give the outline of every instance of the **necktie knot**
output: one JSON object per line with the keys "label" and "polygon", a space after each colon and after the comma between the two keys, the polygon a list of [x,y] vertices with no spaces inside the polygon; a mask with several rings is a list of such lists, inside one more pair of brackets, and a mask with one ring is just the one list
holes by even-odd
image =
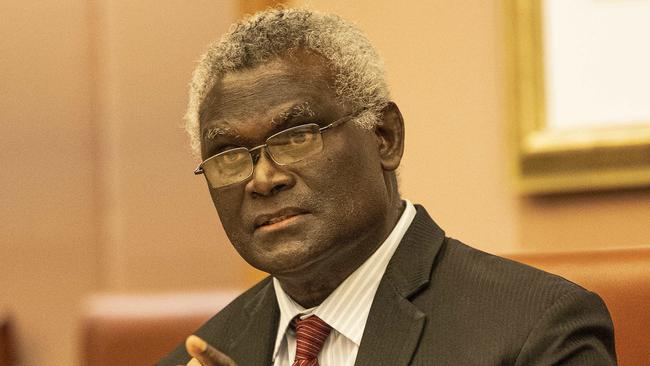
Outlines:
{"label": "necktie knot", "polygon": [[293,322],[296,333],[296,340],[297,344],[295,361],[293,365],[317,365],[317,357],[322,348],[325,341],[331,331],[331,327],[317,316],[311,316],[302,320],[297,316]]}

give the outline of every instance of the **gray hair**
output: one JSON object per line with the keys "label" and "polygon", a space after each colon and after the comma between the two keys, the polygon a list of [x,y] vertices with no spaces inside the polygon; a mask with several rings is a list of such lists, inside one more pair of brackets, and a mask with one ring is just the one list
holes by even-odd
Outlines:
{"label": "gray hair", "polygon": [[293,51],[300,49],[313,52],[323,57],[332,73],[337,102],[349,105],[358,110],[363,109],[355,121],[360,127],[370,129],[378,123],[381,111],[390,100],[389,92],[385,77],[383,62],[373,47],[360,30],[350,23],[335,15],[322,13],[307,9],[292,9],[274,8],[259,13],[235,23],[227,33],[218,41],[210,45],[207,51],[201,58],[194,72],[189,93],[189,102],[185,118],[186,122],[186,130],[189,135],[193,152],[199,156],[201,140],[199,123],[202,106],[211,90],[219,79],[229,72],[257,66],[274,58],[288,56]]}

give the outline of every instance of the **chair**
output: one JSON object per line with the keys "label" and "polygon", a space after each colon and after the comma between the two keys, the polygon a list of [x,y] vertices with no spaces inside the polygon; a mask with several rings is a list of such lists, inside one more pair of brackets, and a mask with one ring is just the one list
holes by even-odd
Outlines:
{"label": "chair", "polygon": [[506,256],[512,259],[564,277],[600,295],[607,305],[614,323],[616,348],[619,365],[624,366],[650,365],[650,247],[648,248],[639,248],[600,250],[554,253],[518,254]]}
{"label": "chair", "polygon": [[220,292],[149,295],[95,295],[88,299],[83,322],[83,347],[81,364],[96,366],[130,366],[153,365],[207,320],[235,298],[238,292],[230,291],[220,291]]}

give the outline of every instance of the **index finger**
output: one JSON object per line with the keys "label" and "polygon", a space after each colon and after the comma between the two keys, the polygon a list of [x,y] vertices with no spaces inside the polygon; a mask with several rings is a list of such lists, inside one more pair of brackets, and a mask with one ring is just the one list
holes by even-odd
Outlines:
{"label": "index finger", "polygon": [[233,360],[222,352],[211,346],[202,339],[194,335],[190,335],[186,341],[186,348],[188,353],[197,360],[199,361],[202,366],[237,366]]}

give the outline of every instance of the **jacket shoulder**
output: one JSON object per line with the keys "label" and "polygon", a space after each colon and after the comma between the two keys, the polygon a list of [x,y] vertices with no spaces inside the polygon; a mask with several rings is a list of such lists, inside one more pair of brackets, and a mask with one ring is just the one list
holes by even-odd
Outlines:
{"label": "jacket shoulder", "polygon": [[457,359],[459,354],[454,351],[472,344],[474,348],[483,352],[464,354],[466,358],[478,358],[463,360],[469,364],[499,364],[504,361],[508,364],[534,364],[528,362],[551,359],[559,354],[575,352],[557,343],[562,339],[578,339],[585,348],[591,348],[604,355],[613,353],[613,328],[607,308],[599,296],[564,278],[505,258],[483,252],[451,238],[445,238],[436,257],[429,285],[412,298],[413,303],[427,315],[428,323],[422,340],[436,346],[437,352],[445,353],[442,359]]}
{"label": "jacket shoulder", "polygon": [[472,247],[452,238],[446,238],[445,243],[441,252],[440,271],[447,272],[464,273],[468,281],[473,276],[480,276],[480,284],[482,288],[490,289],[496,291],[512,291],[528,293],[532,297],[540,299],[546,299],[551,302],[569,292],[580,291],[586,291],[583,287],[562,277],[510,259],[488,253]]}
{"label": "jacket shoulder", "polygon": [[495,312],[494,316],[506,309],[509,317],[518,313],[527,314],[532,320],[536,315],[540,315],[560,298],[570,293],[583,293],[588,291],[576,284],[560,276],[502,257],[481,251],[452,238],[446,238],[436,258],[429,288],[443,297],[446,303],[460,302],[461,307],[481,306],[483,312]]}

